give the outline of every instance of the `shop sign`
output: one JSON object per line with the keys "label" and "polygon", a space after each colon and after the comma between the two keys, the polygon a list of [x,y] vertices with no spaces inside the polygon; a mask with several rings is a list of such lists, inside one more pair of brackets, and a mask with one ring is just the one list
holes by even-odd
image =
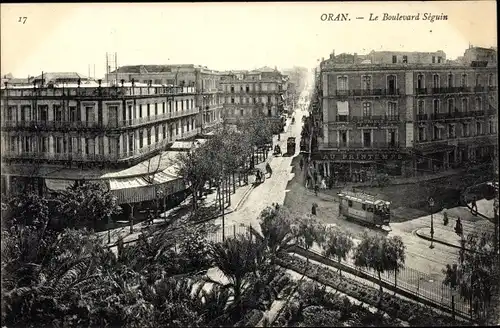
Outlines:
{"label": "shop sign", "polygon": [[319,152],[321,153],[312,154],[312,158],[315,160],[345,161],[369,161],[392,160],[404,160],[408,158],[408,154],[402,153],[376,152]]}

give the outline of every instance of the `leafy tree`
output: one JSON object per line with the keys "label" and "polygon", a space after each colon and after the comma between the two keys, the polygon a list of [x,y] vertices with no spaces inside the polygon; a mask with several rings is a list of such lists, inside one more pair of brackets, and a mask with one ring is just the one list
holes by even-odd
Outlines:
{"label": "leafy tree", "polygon": [[114,196],[100,184],[92,183],[86,183],[76,186],[72,186],[61,192],[57,197],[57,212],[63,225],[67,227],[79,227],[91,224],[95,229],[97,221],[106,220],[110,216],[121,213],[121,207],[118,205]]}
{"label": "leafy tree", "polygon": [[355,249],[354,256],[354,264],[359,267],[362,267],[374,270],[377,274],[379,279],[380,292],[379,303],[381,302],[383,293],[381,274],[387,271],[397,273],[404,263],[405,257],[405,247],[401,239],[397,236],[389,238],[382,237],[378,235],[370,235],[365,232],[362,237],[361,241]]}
{"label": "leafy tree", "polygon": [[214,178],[214,164],[211,151],[210,153],[207,147],[202,146],[187,152],[183,152],[178,154],[175,160],[175,165],[177,169],[177,175],[182,176],[191,191],[193,199],[193,210],[196,212],[198,208],[198,195],[202,190],[206,183],[208,181]]}
{"label": "leafy tree", "polygon": [[30,193],[26,193],[14,196],[8,200],[8,207],[10,211],[6,217],[5,223],[6,229],[15,226],[31,226],[40,228],[46,224],[50,216],[49,213],[49,204],[47,199],[36,194]]}
{"label": "leafy tree", "polygon": [[461,250],[456,263],[452,265],[448,265],[442,270],[445,275],[444,283],[449,286],[458,290],[460,296],[470,302],[474,313],[477,315],[491,302],[492,296],[492,291],[499,281],[499,275],[495,261],[496,257],[494,250],[493,235],[486,233],[480,235],[474,234],[469,234],[462,244]]}
{"label": "leafy tree", "polygon": [[[338,263],[340,264],[342,260],[346,260],[350,251],[351,251],[354,245],[352,237],[348,234],[335,227],[331,227],[326,230],[325,242],[323,244],[323,255],[326,257],[333,258],[337,259]],[[341,270],[339,267],[339,271],[341,275]]]}

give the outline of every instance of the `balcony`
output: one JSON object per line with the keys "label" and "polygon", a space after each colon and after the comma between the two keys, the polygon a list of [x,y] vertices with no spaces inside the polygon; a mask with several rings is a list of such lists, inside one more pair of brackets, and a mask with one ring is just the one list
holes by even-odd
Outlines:
{"label": "balcony", "polygon": [[366,97],[373,96],[397,96],[401,95],[399,89],[353,89],[351,90],[335,90],[335,92],[333,96],[344,97],[363,97],[368,96]]}
{"label": "balcony", "polygon": [[369,146],[359,142],[351,142],[345,143],[339,142],[337,143],[320,143],[319,146],[320,149],[364,149],[368,150],[373,149],[399,149],[400,147],[399,142],[390,143],[386,142],[372,142]]}
{"label": "balcony", "polygon": [[417,114],[416,116],[416,120],[418,121],[422,121],[430,119],[428,118],[430,117],[426,114]]}
{"label": "balcony", "polygon": [[178,111],[167,113],[163,113],[158,115],[112,122],[108,121],[107,123],[92,121],[51,121],[47,120],[29,121],[21,121],[7,120],[2,122],[2,127],[11,128],[47,129],[50,130],[69,130],[92,129],[113,129],[125,127],[132,127],[181,117],[199,114],[199,109],[192,109],[190,110]]}
{"label": "balcony", "polygon": [[419,95],[423,94],[427,94],[427,88],[416,88],[416,94]]}
{"label": "balcony", "polygon": [[[464,87],[444,87],[422,88],[416,88],[415,91],[417,95],[438,94],[460,93],[469,93],[473,91],[473,89],[474,88],[462,86]],[[474,89],[474,92],[482,92],[480,91],[475,91]],[[480,87],[483,88],[485,87]],[[481,90],[484,91],[486,90]]]}
{"label": "balcony", "polygon": [[394,123],[399,122],[399,115],[382,115],[360,116],[347,116],[337,115],[336,117],[336,121],[334,122],[329,122],[332,123],[339,122],[341,123],[346,122],[358,124],[376,123],[380,123],[385,122],[385,123],[394,122]]}

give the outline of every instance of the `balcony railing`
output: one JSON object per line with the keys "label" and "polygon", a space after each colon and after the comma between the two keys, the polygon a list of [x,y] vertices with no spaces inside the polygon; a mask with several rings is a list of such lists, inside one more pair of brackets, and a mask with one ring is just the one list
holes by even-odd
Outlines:
{"label": "balcony railing", "polygon": [[426,94],[439,94],[460,93],[481,92],[487,91],[486,90],[485,86],[473,87],[475,88],[462,86],[463,87],[443,87],[421,88],[416,88],[416,93],[417,95]]}
{"label": "balcony railing", "polygon": [[334,96],[388,96],[392,95],[396,96],[400,95],[400,93],[399,89],[353,89],[349,90],[335,90]]}
{"label": "balcony railing", "polygon": [[192,109],[190,110],[178,111],[151,116],[126,120],[114,121],[108,121],[107,123],[92,121],[51,121],[47,120],[29,121],[21,121],[7,120],[2,122],[2,127],[34,128],[57,129],[79,129],[94,128],[109,129],[142,125],[143,124],[152,123],[164,120],[172,119],[185,116],[199,114],[199,109]]}
{"label": "balcony railing", "polygon": [[472,111],[462,112],[458,111],[450,112],[444,112],[429,114],[417,114],[416,117],[417,121],[432,120],[449,119],[473,117],[477,117],[486,115],[490,115],[494,114],[494,111],[486,110],[479,110],[477,111]]}
{"label": "balcony railing", "polygon": [[399,142],[390,143],[386,142],[373,142],[369,144],[366,144],[358,142],[349,142],[347,143],[339,142],[337,143],[320,143],[319,146],[320,149],[396,149],[400,148]]}
{"label": "balcony railing", "polygon": [[381,122],[398,122],[400,117],[398,116],[400,115],[382,115],[360,116],[347,116],[337,115],[336,118],[336,122],[345,122],[360,123]]}

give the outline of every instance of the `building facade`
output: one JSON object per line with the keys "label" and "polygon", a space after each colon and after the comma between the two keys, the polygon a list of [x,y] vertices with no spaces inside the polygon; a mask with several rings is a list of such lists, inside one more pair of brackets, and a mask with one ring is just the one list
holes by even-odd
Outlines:
{"label": "building facade", "polygon": [[261,68],[263,69],[252,71],[230,72],[223,76],[220,83],[222,91],[223,107],[224,112],[223,117],[228,123],[233,124],[239,121],[244,121],[253,116],[263,116],[274,122],[280,122],[280,117],[287,104],[285,102],[287,95],[287,80],[279,71],[269,68]]}
{"label": "building facade", "polygon": [[[444,53],[405,54],[386,52],[379,54],[373,52],[361,63],[355,56],[349,57],[344,54],[321,63],[321,84],[322,128],[318,142],[318,151],[312,154],[316,167],[323,176],[336,176],[349,181],[365,181],[379,173],[401,176],[412,176],[449,169],[467,163],[490,160],[496,146],[497,134],[497,107],[498,99],[496,66],[479,67],[446,63]],[[418,62],[412,64],[412,58]]]}
{"label": "building facade", "polygon": [[122,82],[115,86],[91,81],[86,83],[47,84],[24,87],[5,85],[1,90],[1,105],[2,186],[2,192],[6,194],[20,192],[28,185],[43,194],[45,178],[74,180],[100,177],[92,169],[108,172],[133,166],[156,155],[176,140],[189,138],[197,135],[200,130],[197,123],[199,108],[195,105],[196,91],[195,87],[166,87],[162,85]]}
{"label": "building facade", "polygon": [[222,73],[206,68],[208,67],[189,64],[182,65],[145,65],[123,66],[112,72],[106,75],[106,80],[113,84],[123,79],[127,82],[135,81],[147,84],[166,85],[176,85],[197,88],[195,102],[200,111],[200,115],[198,118],[198,124],[202,132],[208,132],[221,123],[222,111],[222,100],[220,97],[220,90],[219,86]]}

